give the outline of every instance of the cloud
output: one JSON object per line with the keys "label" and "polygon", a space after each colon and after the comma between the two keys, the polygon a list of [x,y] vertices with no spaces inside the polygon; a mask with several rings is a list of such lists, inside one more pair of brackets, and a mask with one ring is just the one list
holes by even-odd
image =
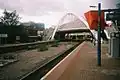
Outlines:
{"label": "cloud", "polygon": [[71,12],[77,15],[78,16],[80,16],[84,14],[84,12],[88,11],[89,10],[89,6],[92,5],[97,5],[99,1],[100,2],[102,3],[102,8],[115,8],[115,4],[120,0],[0,0],[0,9],[7,9],[13,11],[13,10],[17,10],[17,11],[22,17],[22,21],[28,21],[30,20],[38,22],[43,22],[51,24],[56,23],[57,23],[63,14],[68,13],[66,12]]}
{"label": "cloud", "polygon": [[22,10],[21,6],[20,1],[16,0],[0,0],[0,8],[3,9],[14,10],[18,10],[20,12]]}
{"label": "cloud", "polygon": [[9,10],[16,10],[20,13],[26,14],[30,16],[38,16],[47,15],[51,13],[52,12],[62,12],[66,11],[73,12],[82,12],[88,9],[89,6],[92,5],[99,3],[97,2],[102,2],[104,8],[109,8],[114,6],[116,1],[114,0],[0,0],[0,7],[1,9],[5,9],[5,8]]}
{"label": "cloud", "polygon": [[62,1],[58,0],[4,0],[0,1],[0,7],[1,9],[5,9],[5,8],[9,10],[16,10],[20,13],[26,14],[32,16],[32,15],[36,16],[46,14],[50,14],[50,12],[56,12],[60,11],[60,12],[65,10],[64,5],[64,3]]}

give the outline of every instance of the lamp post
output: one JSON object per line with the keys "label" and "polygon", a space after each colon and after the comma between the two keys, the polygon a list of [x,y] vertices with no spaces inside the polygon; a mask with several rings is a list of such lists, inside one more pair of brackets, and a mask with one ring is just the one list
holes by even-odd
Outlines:
{"label": "lamp post", "polygon": [[[97,33],[97,65],[100,66],[101,66],[101,3],[98,3],[98,24]],[[95,8],[97,7],[97,6],[89,6]]]}
{"label": "lamp post", "polygon": [[97,48],[97,52],[98,62],[98,66],[101,66],[101,3],[98,3],[98,37]]}

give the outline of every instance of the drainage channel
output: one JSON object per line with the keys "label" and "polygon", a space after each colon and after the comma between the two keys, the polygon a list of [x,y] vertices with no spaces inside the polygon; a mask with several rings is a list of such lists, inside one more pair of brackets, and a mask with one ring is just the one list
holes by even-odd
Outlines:
{"label": "drainage channel", "polygon": [[39,80],[47,73],[56,65],[63,59],[71,52],[80,44],[84,41],[80,41],[80,42],[69,49],[63,52],[62,54],[58,55],[54,58],[49,61],[41,66],[37,69],[24,76],[21,78],[19,79],[22,80]]}

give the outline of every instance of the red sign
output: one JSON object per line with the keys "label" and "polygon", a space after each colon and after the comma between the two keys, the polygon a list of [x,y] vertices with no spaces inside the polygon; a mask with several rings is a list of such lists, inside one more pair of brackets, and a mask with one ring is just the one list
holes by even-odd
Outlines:
{"label": "red sign", "polygon": [[[94,30],[98,28],[98,11],[89,11],[84,14],[86,18],[90,28],[91,30],[95,29]],[[104,17],[104,12],[102,10],[101,15],[101,28],[104,29],[106,25]]]}

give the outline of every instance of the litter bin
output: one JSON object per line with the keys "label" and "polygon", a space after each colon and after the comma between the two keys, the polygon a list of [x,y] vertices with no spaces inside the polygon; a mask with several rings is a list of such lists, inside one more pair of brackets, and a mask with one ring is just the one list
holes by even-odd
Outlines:
{"label": "litter bin", "polygon": [[116,58],[120,57],[120,32],[116,31],[117,32],[111,32],[110,35],[110,39],[109,44],[110,44],[109,46],[110,50],[109,48],[109,52],[111,56],[111,57]]}

